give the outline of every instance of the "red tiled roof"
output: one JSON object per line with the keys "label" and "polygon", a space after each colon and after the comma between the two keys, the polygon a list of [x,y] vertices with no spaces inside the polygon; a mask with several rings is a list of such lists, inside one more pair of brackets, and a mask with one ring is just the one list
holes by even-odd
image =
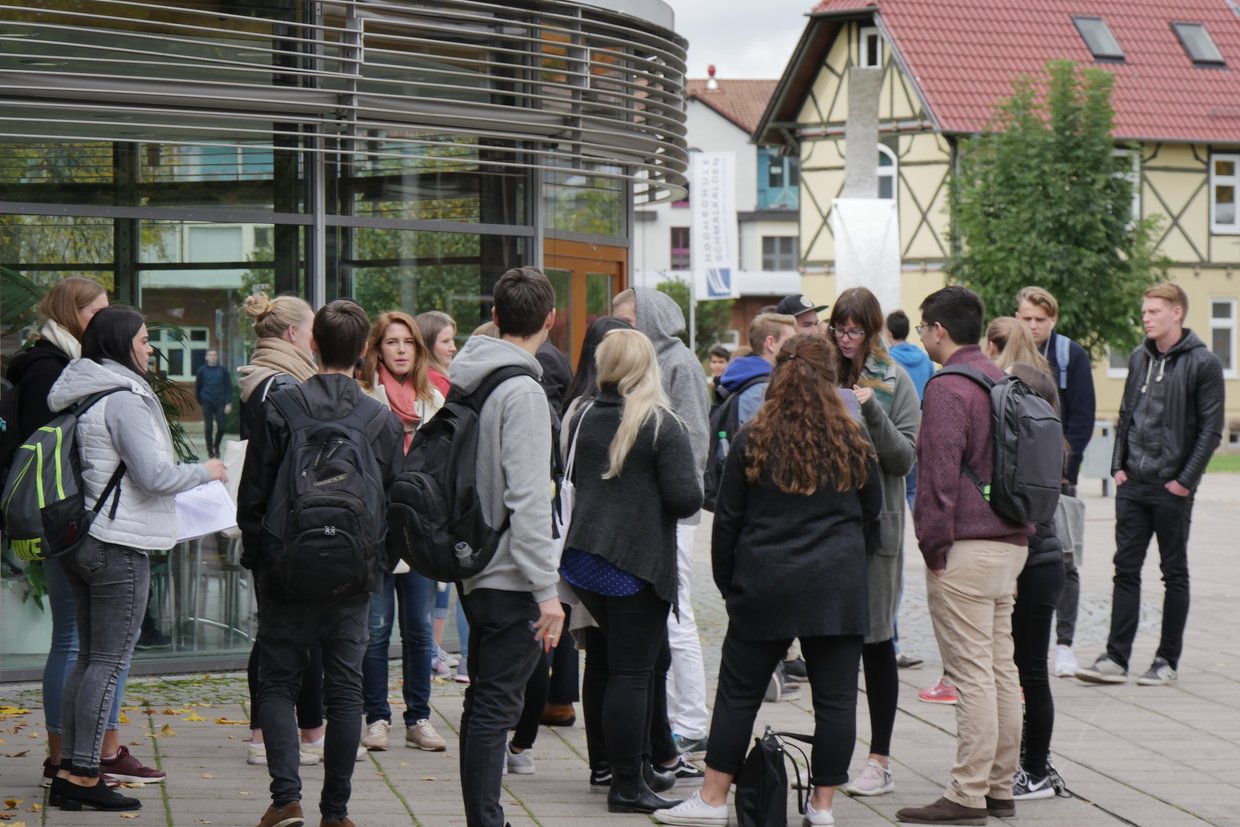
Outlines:
{"label": "red tiled roof", "polygon": [[688,98],[700,101],[748,133],[752,133],[760,121],[771,95],[777,84],[777,80],[737,80],[716,78],[717,89],[707,89],[708,79],[686,79]]}
{"label": "red tiled roof", "polygon": [[[1048,60],[1067,58],[1088,66],[1095,62],[1073,23],[1073,16],[1102,17],[1125,53],[1124,62],[1096,64],[1116,77],[1112,100],[1116,113],[1115,135],[1120,138],[1240,143],[1240,2],[1232,0],[986,0],[823,0],[811,14],[833,16],[874,10],[944,132],[977,132],[991,119],[996,102],[1011,95],[1013,80],[1023,74],[1039,74]],[[1226,61],[1226,67],[1195,67],[1171,27],[1172,22],[1203,23]]]}

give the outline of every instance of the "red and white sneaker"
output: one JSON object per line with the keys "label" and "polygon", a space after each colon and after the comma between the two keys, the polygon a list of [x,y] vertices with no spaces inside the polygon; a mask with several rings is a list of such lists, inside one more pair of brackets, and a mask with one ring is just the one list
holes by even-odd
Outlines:
{"label": "red and white sneaker", "polygon": [[145,766],[130,754],[126,746],[121,745],[113,759],[100,759],[100,771],[121,782],[134,783],[157,783],[165,780],[166,774],[161,770]]}
{"label": "red and white sneaker", "polygon": [[953,705],[957,703],[957,691],[955,686],[946,681],[944,676],[934,686],[921,690],[918,694],[918,699],[923,702],[939,704]]}

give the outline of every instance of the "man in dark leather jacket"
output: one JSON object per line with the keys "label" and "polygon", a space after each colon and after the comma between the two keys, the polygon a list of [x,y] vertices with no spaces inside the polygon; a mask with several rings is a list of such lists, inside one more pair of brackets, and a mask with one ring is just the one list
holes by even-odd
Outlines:
{"label": "man in dark leather jacket", "polygon": [[1224,418],[1224,388],[1221,363],[1192,331],[1182,327],[1188,299],[1180,286],[1163,282],[1146,291],[1142,311],[1147,338],[1131,355],[1111,467],[1116,486],[1116,552],[1111,627],[1106,651],[1092,666],[1077,670],[1077,677],[1091,682],[1124,683],[1139,619],[1141,570],[1151,537],[1157,535],[1165,590],[1160,644],[1150,669],[1137,679],[1138,685],[1165,685],[1175,682],[1189,605],[1187,544],[1194,494],[1212,454],[1219,445]]}

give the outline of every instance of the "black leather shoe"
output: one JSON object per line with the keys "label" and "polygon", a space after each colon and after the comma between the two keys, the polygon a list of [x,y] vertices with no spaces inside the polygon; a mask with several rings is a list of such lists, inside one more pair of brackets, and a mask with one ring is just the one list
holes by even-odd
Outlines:
{"label": "black leather shoe", "polygon": [[652,764],[647,762],[643,768],[643,774],[647,785],[653,793],[661,793],[672,789],[676,782],[676,775],[674,771],[666,771],[659,768],[655,768]]}
{"label": "black leather shoe", "polygon": [[49,797],[49,804],[68,811],[79,811],[85,808],[108,811],[131,811],[141,809],[141,803],[138,799],[125,796],[109,788],[101,781],[93,786],[80,786],[60,777],[52,781]]}
{"label": "black leather shoe", "polygon": [[662,798],[650,789],[641,773],[630,775],[622,775],[613,769],[613,780],[608,795],[608,812],[613,813],[628,813],[649,814],[659,810],[677,806],[681,801]]}

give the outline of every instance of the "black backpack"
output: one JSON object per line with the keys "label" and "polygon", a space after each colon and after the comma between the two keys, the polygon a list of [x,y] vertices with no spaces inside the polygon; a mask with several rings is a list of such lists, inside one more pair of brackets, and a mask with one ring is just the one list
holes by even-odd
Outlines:
{"label": "black backpack", "polygon": [[[789,783],[784,761],[792,762],[796,772],[800,772],[786,749],[790,747],[799,752],[807,768],[810,764],[803,750],[789,743],[784,739],[792,739],[813,745],[812,737],[789,732],[777,732],[768,726],[762,737],[756,739],[736,779],[735,805],[739,827],[787,827],[787,794]],[[798,812],[804,813],[808,795],[807,785],[798,785]]]}
{"label": "black backpack", "polygon": [[393,485],[388,514],[391,547],[416,572],[437,582],[456,582],[480,574],[490,562],[511,520],[507,517],[499,527],[488,526],[478,495],[476,475],[480,412],[487,398],[501,383],[518,376],[537,377],[526,367],[510,366],[492,371],[472,393],[465,394],[454,386],[442,408],[415,433],[402,471]]}
{"label": "black backpack", "polygon": [[328,602],[360,597],[369,593],[372,583],[386,571],[385,536],[385,497],[379,465],[369,441],[379,418],[389,415],[384,407],[367,398],[342,419],[320,420],[309,415],[301,387],[295,385],[268,398],[288,424],[289,442],[279,470],[263,525],[275,538],[269,558],[271,572],[284,596],[303,603]]}
{"label": "black backpack", "polygon": [[730,393],[720,387],[716,389],[716,394],[721,400],[711,407],[709,418],[710,438],[708,456],[704,477],[704,509],[713,513],[716,498],[731,443],[739,429],[739,399],[743,392],[756,384],[769,382],[770,374],[764,374],[749,379]]}
{"label": "black backpack", "polygon": [[1050,403],[1017,377],[1007,376],[997,380],[969,365],[953,365],[942,368],[932,379],[944,375],[961,375],[978,384],[988,392],[991,405],[993,433],[992,469],[990,483],[983,482],[967,464],[963,464],[963,470],[998,515],[1016,523],[1047,523],[1054,517],[1060,493],[1063,474],[1063,431],[1061,422]]}
{"label": "black backpack", "polygon": [[18,446],[0,496],[0,508],[6,535],[18,559],[27,562],[53,558],[73,550],[87,535],[91,525],[111,496],[112,500],[109,517],[115,520],[120,494],[120,482],[126,470],[124,461],[119,463],[93,508],[86,505],[77,438],[77,426],[80,416],[105,396],[128,389],[117,387],[92,394],[32,433]]}

